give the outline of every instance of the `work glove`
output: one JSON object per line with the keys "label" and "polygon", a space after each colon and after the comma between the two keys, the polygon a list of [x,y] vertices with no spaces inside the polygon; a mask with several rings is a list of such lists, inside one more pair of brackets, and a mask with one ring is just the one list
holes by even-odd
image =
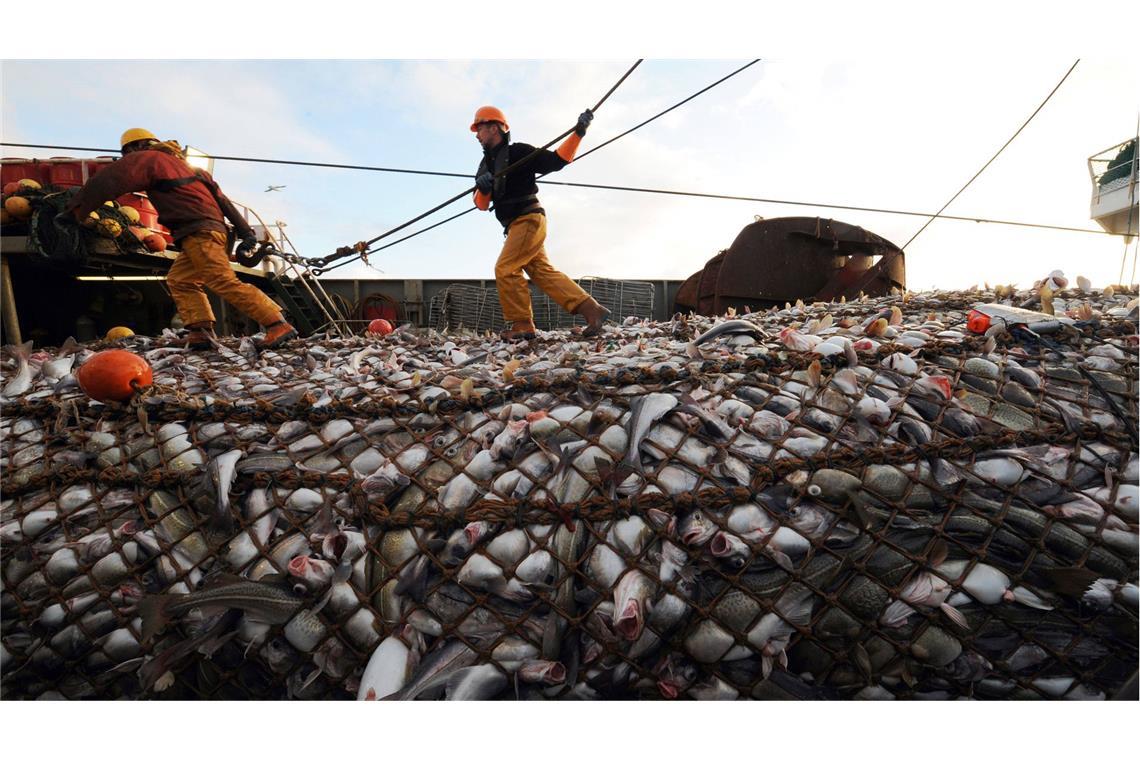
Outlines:
{"label": "work glove", "polygon": [[485,172],[477,176],[476,181],[476,188],[482,193],[488,195],[492,193],[494,178],[490,172]]}
{"label": "work glove", "polygon": [[244,237],[237,247],[236,252],[237,255],[247,256],[253,252],[257,245],[257,241],[255,237],[249,236],[251,237]]}
{"label": "work glove", "polygon": [[579,117],[574,132],[580,137],[584,137],[588,128],[594,117],[594,115],[590,109],[586,109]]}

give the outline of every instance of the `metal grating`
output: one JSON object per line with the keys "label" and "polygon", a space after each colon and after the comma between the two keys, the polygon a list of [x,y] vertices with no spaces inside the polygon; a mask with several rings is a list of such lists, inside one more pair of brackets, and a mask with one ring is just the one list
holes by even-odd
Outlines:
{"label": "metal grating", "polygon": [[[496,288],[457,284],[450,286],[431,299],[429,310],[430,325],[441,330],[470,329],[479,332],[497,330],[505,324]],[[629,317],[647,319],[653,316],[654,288],[653,283],[592,277],[586,277],[576,281],[586,292],[611,311],[610,319],[619,322]],[[567,312],[544,293],[531,287],[532,311],[536,326],[543,330],[564,329],[584,324],[584,319]]]}

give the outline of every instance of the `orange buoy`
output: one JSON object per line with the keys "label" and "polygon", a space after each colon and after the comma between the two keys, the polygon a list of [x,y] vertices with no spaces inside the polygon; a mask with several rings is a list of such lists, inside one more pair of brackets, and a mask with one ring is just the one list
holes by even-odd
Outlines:
{"label": "orange buoy", "polygon": [[143,238],[142,242],[147,249],[152,252],[161,252],[165,250],[167,246],[165,238],[161,235],[157,233],[152,233]]}
{"label": "orange buoy", "polygon": [[10,196],[4,202],[4,208],[12,217],[22,220],[31,216],[32,210],[30,202],[25,198],[18,196]]}
{"label": "orange buoy", "polygon": [[114,401],[128,401],[135,393],[137,388],[149,386],[153,383],[153,375],[150,365],[141,357],[127,350],[114,349],[99,352],[82,365],[77,372],[77,379],[82,390],[91,398],[99,402]]}
{"label": "orange buoy", "polygon": [[989,316],[981,312],[972,309],[967,316],[967,328],[970,332],[978,334],[983,334],[987,332],[991,324]]}
{"label": "orange buoy", "polygon": [[367,329],[369,333],[382,336],[390,334],[394,329],[391,323],[387,319],[379,318],[371,321],[369,324]]}
{"label": "orange buoy", "polygon": [[123,229],[121,224],[116,220],[109,218],[103,218],[96,222],[96,229],[99,234],[105,237],[114,238],[122,234]]}

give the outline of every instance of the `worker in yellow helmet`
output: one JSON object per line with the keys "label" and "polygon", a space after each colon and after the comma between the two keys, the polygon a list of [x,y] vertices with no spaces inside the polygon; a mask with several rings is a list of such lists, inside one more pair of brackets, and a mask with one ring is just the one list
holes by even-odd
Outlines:
{"label": "worker in yellow helmet", "polygon": [[70,201],[67,208],[81,224],[101,203],[128,193],[146,191],[163,224],[168,227],[181,251],[167,273],[167,283],[181,318],[188,330],[187,342],[190,349],[209,349],[215,342],[213,326],[216,319],[204,290],[204,285],[264,327],[265,335],[260,347],[271,348],[297,337],[297,331],[286,322],[279,306],[255,286],[239,281],[229,263],[226,219],[231,223],[240,241],[238,252],[250,252],[258,242],[250,226],[206,171],[190,167],[181,148],[175,141],[161,142],[148,130],[133,127],[121,135],[122,158],[94,175]]}
{"label": "worker in yellow helmet", "polygon": [[[495,267],[496,284],[504,317],[511,325],[500,334],[507,340],[531,339],[535,333],[529,288],[523,272],[551,298],[569,312],[583,316],[587,323],[582,336],[590,337],[600,334],[608,311],[563,273],[553,268],[545,254],[546,221],[545,212],[537,198],[536,175],[557,171],[570,163],[593,118],[589,108],[580,115],[575,129],[555,151],[539,150],[525,143],[511,143],[509,123],[502,111],[494,106],[483,106],[477,110],[470,127],[483,148],[484,155],[476,174],[476,190],[473,201],[478,209],[488,210],[493,202],[496,217],[503,226],[506,239]],[[503,169],[533,154],[531,159],[504,175]]]}

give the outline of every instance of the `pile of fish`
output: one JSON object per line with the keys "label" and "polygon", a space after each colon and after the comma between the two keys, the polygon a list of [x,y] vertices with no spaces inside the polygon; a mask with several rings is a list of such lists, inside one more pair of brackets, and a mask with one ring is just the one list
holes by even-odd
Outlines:
{"label": "pile of fish", "polygon": [[[402,329],[385,338],[311,339],[260,354],[250,340],[225,339],[208,352],[187,352],[169,335],[118,341],[151,363],[155,385],[126,405],[90,401],[73,374],[100,346],[67,345],[56,352],[9,346],[3,357],[0,535],[2,542],[1,690],[4,698],[890,699],[1021,698],[1101,699],[1115,695],[1137,670],[1138,597],[1137,304],[1134,292],[1059,288],[923,293],[661,322],[630,320],[589,341],[562,330],[519,344],[479,335]],[[1059,324],[1042,334],[1003,322],[984,336],[966,332],[967,314],[976,303],[1024,305],[1044,290]]]}

